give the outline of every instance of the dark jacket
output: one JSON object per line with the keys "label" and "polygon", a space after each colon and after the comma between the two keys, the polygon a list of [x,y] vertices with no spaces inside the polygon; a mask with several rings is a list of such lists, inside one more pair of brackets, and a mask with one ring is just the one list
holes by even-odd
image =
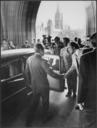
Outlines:
{"label": "dark jacket", "polygon": [[78,103],[84,103],[84,107],[87,109],[96,109],[97,100],[96,97],[96,88],[97,90],[96,83],[96,79],[97,81],[96,76],[97,78],[96,73],[96,53],[97,49],[93,50],[93,51],[83,55],[81,58],[80,63],[80,68],[79,77],[79,81],[78,96]]}
{"label": "dark jacket", "polygon": [[90,52],[94,49],[92,48],[87,48],[83,50],[83,54]]}

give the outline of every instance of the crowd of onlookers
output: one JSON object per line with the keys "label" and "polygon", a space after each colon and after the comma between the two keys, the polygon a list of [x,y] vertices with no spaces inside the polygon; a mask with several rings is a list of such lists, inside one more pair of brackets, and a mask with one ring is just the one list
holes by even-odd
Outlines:
{"label": "crowd of onlookers", "polygon": [[55,55],[60,55],[61,49],[67,46],[68,42],[70,45],[70,42],[74,42],[78,45],[79,49],[84,49],[82,48],[86,49],[87,48],[91,50],[91,46],[92,47],[90,42],[89,41],[89,40],[82,41],[81,38],[77,37],[74,38],[74,40],[72,40],[68,37],[64,37],[61,41],[60,37],[56,36],[53,40],[51,36],[43,36],[43,39],[42,40],[38,39],[37,40],[35,39],[34,38],[32,43],[31,43],[27,40],[20,46],[17,45],[11,40],[8,41],[7,39],[3,39],[1,43],[1,51],[12,49],[23,48],[33,48],[36,43],[38,43],[42,44],[45,49],[48,49],[52,52],[49,52]]}
{"label": "crowd of onlookers", "polygon": [[16,47],[13,42],[14,41],[9,40],[11,41],[7,41],[6,39],[3,39],[1,45],[1,51],[12,49],[15,49]]}

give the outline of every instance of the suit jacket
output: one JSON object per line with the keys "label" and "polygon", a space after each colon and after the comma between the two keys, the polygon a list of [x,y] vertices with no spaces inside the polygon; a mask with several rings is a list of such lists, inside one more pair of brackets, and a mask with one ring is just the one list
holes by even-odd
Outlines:
{"label": "suit jacket", "polygon": [[92,48],[85,48],[87,49],[83,49],[83,54],[90,52],[94,49]]}
{"label": "suit jacket", "polygon": [[40,92],[46,89],[49,89],[49,85],[47,77],[47,74],[51,75],[51,76],[56,78],[60,78],[61,75],[59,75],[53,72],[54,71],[50,69],[50,66],[47,62],[47,61],[41,58],[40,54],[36,53],[35,54],[28,58],[27,63],[26,61],[25,74],[26,85],[30,86],[31,89],[32,87],[33,92],[36,93]]}
{"label": "suit jacket", "polygon": [[83,55],[80,60],[80,66],[79,77],[79,81],[78,96],[78,103],[84,103],[84,107],[88,109],[96,109],[97,100],[96,97],[96,79],[97,81],[96,76],[96,53],[97,49],[93,50],[93,51]]}

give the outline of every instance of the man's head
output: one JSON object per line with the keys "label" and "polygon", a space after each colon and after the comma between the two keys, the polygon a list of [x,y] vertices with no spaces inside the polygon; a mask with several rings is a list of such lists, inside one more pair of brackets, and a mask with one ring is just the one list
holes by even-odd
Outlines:
{"label": "man's head", "polygon": [[93,34],[90,38],[91,44],[92,42],[93,47],[97,47],[97,32]]}
{"label": "man's head", "polygon": [[77,42],[78,40],[77,36],[76,38],[75,36],[74,41]]}
{"label": "man's head", "polygon": [[26,46],[28,44],[28,40],[26,40],[25,43]]}
{"label": "man's head", "polygon": [[54,40],[55,40],[56,43],[59,43],[60,41],[60,37],[56,36]]}
{"label": "man's head", "polygon": [[35,51],[36,53],[40,53],[41,56],[45,55],[44,54],[44,46],[43,48],[42,44],[38,43],[35,45]]}
{"label": "man's head", "polygon": [[70,40],[68,37],[64,37],[63,39],[64,43],[64,46],[67,46],[69,44]]}
{"label": "man's head", "polygon": [[2,42],[2,47],[4,47],[4,51],[5,50],[9,49],[9,45],[6,39],[3,39]]}
{"label": "man's head", "polygon": [[72,54],[78,49],[79,49],[78,43],[77,45],[75,42],[71,42],[68,47],[68,50],[70,54]]}

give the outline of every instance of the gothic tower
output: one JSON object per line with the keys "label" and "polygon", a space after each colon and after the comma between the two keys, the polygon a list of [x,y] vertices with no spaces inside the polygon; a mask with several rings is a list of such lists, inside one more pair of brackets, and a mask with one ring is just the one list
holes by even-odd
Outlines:
{"label": "gothic tower", "polygon": [[57,9],[55,15],[55,29],[62,29],[63,27],[63,15],[60,13],[59,6],[58,4]]}

